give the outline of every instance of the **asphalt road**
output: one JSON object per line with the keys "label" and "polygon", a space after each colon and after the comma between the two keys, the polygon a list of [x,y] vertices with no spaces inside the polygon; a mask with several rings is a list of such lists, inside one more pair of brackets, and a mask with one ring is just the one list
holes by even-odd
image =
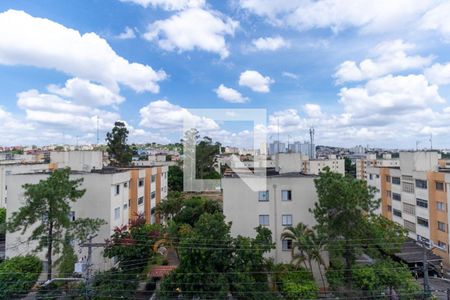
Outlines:
{"label": "asphalt road", "polygon": [[[444,300],[450,299],[450,298],[447,298],[447,289],[450,289],[450,281],[432,277],[430,277],[430,287],[432,291],[432,293],[437,299]],[[421,278],[417,280],[420,284],[422,287],[423,285],[423,279]]]}

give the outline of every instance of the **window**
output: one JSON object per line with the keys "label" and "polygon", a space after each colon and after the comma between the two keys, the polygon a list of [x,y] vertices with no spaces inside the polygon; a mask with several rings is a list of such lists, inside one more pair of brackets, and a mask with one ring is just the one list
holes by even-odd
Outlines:
{"label": "window", "polygon": [[444,191],[444,183],[442,182],[436,181],[435,184],[436,190],[443,191]]}
{"label": "window", "polygon": [[138,186],[140,187],[144,186],[144,179],[142,178],[140,178],[138,182]]}
{"label": "window", "polygon": [[269,215],[259,215],[259,225],[266,226],[270,225],[269,224]]}
{"label": "window", "polygon": [[426,189],[427,189],[427,182],[426,180],[422,180],[416,179],[415,182],[417,188]]}
{"label": "window", "polygon": [[292,224],[292,215],[282,215],[282,226],[291,226]]}
{"label": "window", "polygon": [[292,199],[292,194],[291,190],[282,190],[282,201],[291,201]]}
{"label": "window", "polygon": [[415,215],[415,206],[407,203],[403,203],[403,212],[411,215]]}
{"label": "window", "polygon": [[422,225],[420,226],[428,227],[428,220],[420,217],[417,217],[417,224]]}
{"label": "window", "polygon": [[443,241],[438,241],[437,246],[440,250],[444,250],[445,251],[447,247],[446,243],[442,242]]}
{"label": "window", "polygon": [[442,222],[439,222],[438,220],[438,230],[444,232],[446,232],[446,224]]}
{"label": "window", "polygon": [[282,250],[285,251],[290,251],[292,248],[292,240],[288,239],[284,239],[286,240],[282,240]]}
{"label": "window", "polygon": [[386,191],[386,196],[387,198],[391,198],[392,194],[391,196],[391,191],[389,190]]}
{"label": "window", "polygon": [[407,175],[402,175],[402,180],[407,181],[411,181],[412,183],[413,179],[413,176]]}
{"label": "window", "polygon": [[445,203],[443,202],[437,202],[436,205],[436,209],[440,211],[446,211]]}
{"label": "window", "polygon": [[393,210],[393,214],[398,217],[402,217],[402,212],[400,210],[394,209]]}
{"label": "window", "polygon": [[151,182],[155,182],[156,180],[156,175],[152,175],[151,178]]}
{"label": "window", "polygon": [[397,193],[392,193],[392,199],[394,200],[401,201],[401,195]]}
{"label": "window", "polygon": [[156,192],[154,191],[152,191],[150,196],[152,200],[153,199],[156,197]]}
{"label": "window", "polygon": [[427,208],[428,206],[428,201],[426,200],[417,198],[416,201],[416,205],[420,207]]}
{"label": "window", "polygon": [[120,193],[120,185],[116,185],[115,188],[115,195],[119,195]]}
{"label": "window", "polygon": [[126,181],[124,184],[124,188],[127,188],[128,187],[128,183]]}
{"label": "window", "polygon": [[369,175],[370,180],[374,179],[373,178],[372,174],[369,174]]}
{"label": "window", "polygon": [[400,177],[392,177],[392,184],[400,185]]}
{"label": "window", "polygon": [[120,218],[120,207],[118,207],[114,209],[114,219],[117,220]]}
{"label": "window", "polygon": [[260,202],[264,202],[269,201],[269,191],[259,191],[258,194],[258,199]]}
{"label": "window", "polygon": [[388,175],[385,176],[386,182],[390,182],[391,181],[391,177]]}
{"label": "window", "polygon": [[138,200],[138,205],[142,205],[144,202],[144,197],[139,197]]}
{"label": "window", "polygon": [[75,211],[70,211],[69,216],[70,221],[75,221],[76,220]]}
{"label": "window", "polygon": [[402,190],[405,192],[410,193],[414,193],[414,187],[413,183],[407,182],[402,182]]}
{"label": "window", "polygon": [[409,220],[404,220],[404,227],[408,230],[414,233],[416,232],[416,224],[413,222],[407,221]]}
{"label": "window", "polygon": [[128,205],[126,202],[123,206],[123,209],[126,210],[128,209]]}

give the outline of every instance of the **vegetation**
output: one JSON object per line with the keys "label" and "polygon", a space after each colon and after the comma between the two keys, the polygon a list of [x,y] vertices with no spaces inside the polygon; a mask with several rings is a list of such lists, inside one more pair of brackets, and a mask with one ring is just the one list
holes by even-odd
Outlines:
{"label": "vegetation", "polygon": [[169,191],[178,192],[182,192],[183,190],[183,171],[181,167],[177,166],[169,166],[168,175],[168,185]]}
{"label": "vegetation", "polygon": [[4,239],[6,232],[6,208],[0,208],[0,240]]}
{"label": "vegetation", "polygon": [[349,176],[356,177],[356,164],[352,163],[351,159],[350,159],[347,157],[345,157],[345,174]]}
{"label": "vegetation", "polygon": [[0,263],[0,299],[10,299],[14,297],[24,296],[34,285],[42,271],[42,263],[36,256],[18,256],[13,258],[7,259],[4,262]]}
{"label": "vegetation", "polygon": [[123,271],[112,269],[113,270],[98,273],[94,276],[92,284],[92,288],[90,294],[93,300],[106,300],[114,298],[115,299],[134,299],[134,295],[138,285],[138,279],[137,275]]}
{"label": "vegetation", "polygon": [[123,272],[140,273],[147,265],[153,253],[152,248],[154,244],[162,235],[162,227],[158,225],[145,224],[145,218],[139,216],[136,220],[131,222],[129,226],[124,226],[119,228],[115,228],[110,240],[107,241],[107,245],[104,250],[104,256],[110,258],[116,258],[119,263],[119,267]]}
{"label": "vegetation", "polygon": [[107,133],[106,142],[107,140],[107,151],[109,155],[112,166],[129,166],[131,162],[133,154],[132,155],[132,150],[128,144],[127,145],[127,140],[129,132],[124,122],[116,121],[112,131]]}
{"label": "vegetation", "polygon": [[10,232],[17,231],[24,233],[32,226],[34,228],[28,240],[38,242],[37,246],[35,250],[40,251],[46,248],[46,255],[48,263],[47,279],[52,279],[52,267],[53,265],[52,256],[59,253],[66,239],[66,233],[81,240],[86,239],[87,236],[97,231],[104,221],[97,219],[78,219],[77,222],[71,222],[70,217],[70,203],[76,201],[84,195],[85,190],[79,188],[83,179],[70,180],[70,168],[54,170],[47,179],[43,180],[36,184],[27,184],[23,185],[25,202],[23,206],[17,211],[13,212],[7,226]]}
{"label": "vegetation", "polygon": [[316,284],[312,275],[311,272],[303,268],[287,264],[281,264],[276,266],[276,272],[274,272],[274,279],[277,284],[277,288],[286,299],[313,299],[317,298],[319,289]]}

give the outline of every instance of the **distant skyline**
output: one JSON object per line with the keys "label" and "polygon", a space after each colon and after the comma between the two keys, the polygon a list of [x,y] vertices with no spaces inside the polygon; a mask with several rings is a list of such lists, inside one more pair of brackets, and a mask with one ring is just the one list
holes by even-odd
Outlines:
{"label": "distant skyline", "polygon": [[257,127],[268,135],[268,144],[280,133],[280,141],[308,140],[308,128],[315,127],[315,144],[349,147],[368,144],[372,147],[414,149],[418,140],[421,147],[428,147],[431,133],[434,148],[450,148],[450,2],[425,0],[368,1],[308,0],[223,0],[217,1],[195,0],[3,0],[0,7],[0,146],[71,143],[87,144],[96,142],[97,116],[101,142],[116,120],[124,120],[130,130],[130,142],[147,143],[178,142],[182,134],[182,118],[199,120],[201,133],[228,145],[251,148],[252,128],[249,122],[221,122],[195,115],[188,109],[205,108],[209,109],[262,108],[267,109],[267,126]]}

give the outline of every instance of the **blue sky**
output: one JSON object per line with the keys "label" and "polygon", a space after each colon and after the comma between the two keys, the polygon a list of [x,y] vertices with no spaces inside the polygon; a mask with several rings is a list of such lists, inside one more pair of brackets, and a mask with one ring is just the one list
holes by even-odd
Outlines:
{"label": "blue sky", "polygon": [[381,1],[235,0],[208,1],[202,0],[46,0],[34,1],[17,0],[0,2],[0,145],[45,144],[66,142],[95,143],[98,116],[102,138],[116,120],[123,120],[129,125],[131,142],[174,142],[180,139],[183,118],[198,121],[201,132],[228,144],[247,146],[251,145],[253,128],[249,122],[219,122],[192,113],[188,109],[237,109],[263,108],[267,110],[267,121],[256,128],[271,139],[279,132],[283,140],[304,140],[310,126],[316,127],[316,140],[318,144],[349,146],[360,144],[373,146],[411,148],[419,141],[426,148],[431,134],[436,147],[450,147],[450,86],[450,5],[447,1],[415,0]]}

